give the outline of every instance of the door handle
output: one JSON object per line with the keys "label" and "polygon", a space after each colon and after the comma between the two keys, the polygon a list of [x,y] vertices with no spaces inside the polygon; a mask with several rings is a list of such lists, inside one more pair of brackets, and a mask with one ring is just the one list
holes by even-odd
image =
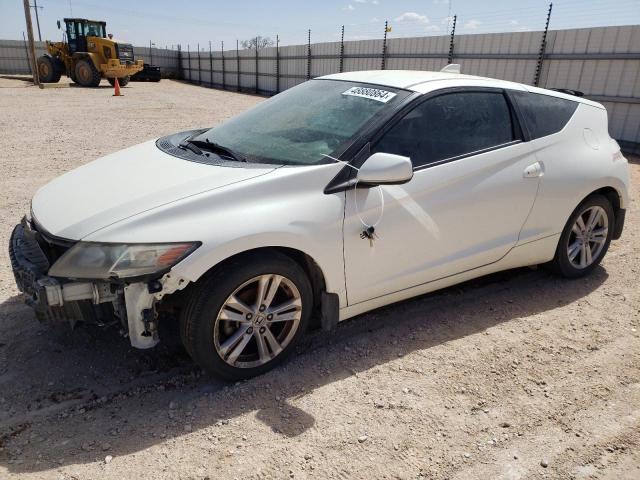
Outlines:
{"label": "door handle", "polygon": [[524,178],[534,178],[541,177],[544,172],[543,164],[540,162],[536,162],[530,165],[525,168],[523,175]]}

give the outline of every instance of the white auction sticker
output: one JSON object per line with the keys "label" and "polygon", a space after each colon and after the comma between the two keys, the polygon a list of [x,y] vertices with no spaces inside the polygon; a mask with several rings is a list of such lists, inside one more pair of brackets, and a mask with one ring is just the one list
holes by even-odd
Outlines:
{"label": "white auction sticker", "polygon": [[363,87],[353,87],[343,93],[343,95],[357,96],[358,97],[366,98],[384,103],[388,102],[396,96],[395,93],[380,89]]}

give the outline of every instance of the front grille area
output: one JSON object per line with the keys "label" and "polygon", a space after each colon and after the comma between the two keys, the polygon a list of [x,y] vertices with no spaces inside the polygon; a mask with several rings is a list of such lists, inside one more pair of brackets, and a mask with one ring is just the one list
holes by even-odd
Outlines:
{"label": "front grille area", "polygon": [[75,242],[69,241],[63,241],[52,237],[45,232],[37,231],[36,238],[40,246],[50,263],[52,265],[68,250],[72,247]]}
{"label": "front grille area", "polygon": [[32,293],[33,285],[36,281],[46,275],[51,265],[71,247],[74,242],[58,239],[51,236],[34,222],[25,218],[15,227],[12,233],[9,246],[9,254],[16,282],[20,290],[28,294]]}
{"label": "front grille area", "polygon": [[121,43],[116,45],[118,57],[121,63],[129,62],[134,63],[134,57],[133,46],[130,44],[123,44]]}
{"label": "front grille area", "polygon": [[[57,238],[49,234],[34,221],[30,222],[25,218],[15,227],[10,238],[9,249],[9,256],[16,283],[19,290],[25,294],[25,302],[33,308],[39,321],[48,321],[69,320],[74,324],[78,321],[83,321],[100,324],[106,324],[114,321],[114,310],[111,304],[104,304],[94,305],[91,300],[68,301],[62,306],[49,306],[47,298],[46,285],[50,285],[52,280],[47,274],[50,266],[76,242]],[[65,279],[61,279],[59,283],[64,283]]]}

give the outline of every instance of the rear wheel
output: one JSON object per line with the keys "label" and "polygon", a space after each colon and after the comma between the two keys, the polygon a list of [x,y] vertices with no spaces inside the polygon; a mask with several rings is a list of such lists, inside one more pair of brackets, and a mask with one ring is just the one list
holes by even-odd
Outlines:
{"label": "rear wheel", "polygon": [[62,73],[55,61],[51,57],[47,56],[40,56],[37,61],[37,65],[39,78],[42,83],[57,83],[60,79]]}
{"label": "rear wheel", "polygon": [[575,278],[587,275],[598,265],[607,252],[614,229],[614,213],[610,202],[605,196],[595,194],[589,197],[576,208],[567,223],[560,238],[556,253],[551,265],[552,269],[557,273],[569,278]]}
{"label": "rear wheel", "polygon": [[183,312],[181,320],[181,336],[187,350],[195,361],[204,369],[221,378],[232,381],[244,379],[266,372],[284,360],[293,350],[308,326],[313,302],[311,285],[304,270],[287,256],[277,253],[271,253],[266,256],[257,256],[231,263],[218,270],[197,287]]}
{"label": "rear wheel", "polygon": [[[130,80],[130,76],[126,76],[124,77],[118,78],[118,82],[120,87],[124,87],[128,84]],[[115,78],[109,78],[107,79],[111,86],[115,86]]]}
{"label": "rear wheel", "polygon": [[75,81],[82,86],[87,87],[97,87],[99,84],[101,79],[100,72],[96,69],[91,60],[83,59],[77,62],[74,70],[75,76]]}

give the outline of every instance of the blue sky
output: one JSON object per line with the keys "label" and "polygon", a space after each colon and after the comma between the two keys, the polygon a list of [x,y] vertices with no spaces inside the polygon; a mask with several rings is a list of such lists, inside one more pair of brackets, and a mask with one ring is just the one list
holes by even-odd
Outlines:
{"label": "blue sky", "polygon": [[[457,33],[473,33],[539,30],[544,28],[548,0],[488,0],[484,1],[462,0],[329,0],[303,1],[284,0],[258,1],[254,0],[228,1],[184,0],[180,2],[166,0],[146,1],[118,0],[35,0],[42,7],[39,12],[43,39],[58,40],[61,35],[56,26],[56,20],[67,16],[86,17],[107,20],[107,31],[138,45],[148,45],[151,40],[159,47],[190,44],[193,50],[198,41],[202,49],[211,39],[215,50],[224,40],[227,49],[235,45],[235,40],[260,35],[272,37],[279,33],[282,44],[305,44],[309,27],[312,31],[312,42],[339,40],[340,26],[345,24],[345,39],[381,38],[384,22],[388,20],[392,28],[389,37],[434,35],[447,35],[450,24],[449,13],[458,15]],[[556,0],[550,24],[552,29],[610,25],[640,24],[640,0]],[[0,39],[20,39],[25,28],[22,0],[0,0]]]}

